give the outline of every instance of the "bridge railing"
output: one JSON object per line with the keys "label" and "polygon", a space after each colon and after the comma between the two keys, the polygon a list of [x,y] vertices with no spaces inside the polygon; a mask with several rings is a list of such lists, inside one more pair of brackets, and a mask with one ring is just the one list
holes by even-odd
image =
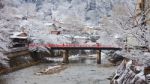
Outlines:
{"label": "bridge railing", "polygon": [[59,48],[63,47],[61,48],[68,47],[93,47],[97,48],[104,47],[114,47],[109,45],[105,46],[107,45],[96,44],[90,45],[92,44],[44,44],[32,43],[34,44],[29,44],[29,48],[33,47],[37,47],[41,46],[49,48],[56,47],[61,47]]}

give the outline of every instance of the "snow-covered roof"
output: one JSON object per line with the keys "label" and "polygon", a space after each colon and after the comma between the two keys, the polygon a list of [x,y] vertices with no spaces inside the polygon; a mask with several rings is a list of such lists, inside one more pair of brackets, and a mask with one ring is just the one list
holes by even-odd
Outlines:
{"label": "snow-covered roof", "polygon": [[10,15],[13,17],[18,18],[22,18],[24,16],[22,15]]}
{"label": "snow-covered roof", "polygon": [[10,38],[18,38],[23,39],[27,39],[27,36],[22,36],[20,35],[26,33],[24,32],[13,32],[13,35],[10,36]]}
{"label": "snow-covered roof", "polygon": [[71,38],[72,37],[76,38],[87,39],[89,37],[82,36],[70,35],[62,35],[65,37]]}
{"label": "snow-covered roof", "polygon": [[53,25],[53,23],[44,23],[44,25],[49,26]]}
{"label": "snow-covered roof", "polygon": [[116,35],[115,33],[114,38],[119,39],[117,38],[121,38],[121,36],[117,34]]}
{"label": "snow-covered roof", "polygon": [[78,36],[74,36],[74,38],[76,38],[87,39],[89,37]]}

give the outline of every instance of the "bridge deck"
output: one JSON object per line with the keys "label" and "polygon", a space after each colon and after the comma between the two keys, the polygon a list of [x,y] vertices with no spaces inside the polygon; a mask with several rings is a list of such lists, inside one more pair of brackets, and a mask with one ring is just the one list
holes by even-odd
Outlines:
{"label": "bridge deck", "polygon": [[109,47],[52,47],[49,49],[56,50],[62,50],[60,49],[65,50],[72,50],[76,49],[81,50],[121,50],[121,48]]}
{"label": "bridge deck", "polygon": [[121,48],[117,47],[103,45],[99,45],[99,44],[94,45],[80,44],[43,44],[45,45],[37,44],[30,44],[29,47],[33,47],[44,46],[50,49],[55,50],[61,50],[61,49],[65,50],[76,49],[81,50],[79,49],[84,50],[82,49],[89,50],[121,50]]}

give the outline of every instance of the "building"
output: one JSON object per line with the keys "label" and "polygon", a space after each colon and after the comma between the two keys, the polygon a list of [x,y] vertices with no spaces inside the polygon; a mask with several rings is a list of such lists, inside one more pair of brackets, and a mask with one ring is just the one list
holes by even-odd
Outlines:
{"label": "building", "polygon": [[10,45],[11,48],[18,47],[26,47],[28,45],[27,34],[28,33],[22,32],[15,32],[10,36],[11,42],[11,47]]}
{"label": "building", "polygon": [[58,35],[61,34],[61,31],[60,31],[54,30],[56,31],[51,31],[51,35],[52,34]]}

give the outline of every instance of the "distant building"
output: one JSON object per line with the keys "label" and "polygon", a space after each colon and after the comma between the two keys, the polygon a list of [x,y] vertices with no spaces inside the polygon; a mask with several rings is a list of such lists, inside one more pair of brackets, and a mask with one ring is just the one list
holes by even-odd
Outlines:
{"label": "distant building", "polygon": [[61,31],[51,31],[51,35],[52,34],[58,35],[61,34]]}
{"label": "distant building", "polygon": [[94,33],[94,28],[90,27],[87,27],[83,28],[82,32],[87,33],[89,34]]}
{"label": "distant building", "polygon": [[79,36],[74,36],[74,38],[73,36],[74,40],[80,43],[85,43],[88,38],[89,37]]}
{"label": "distant building", "polygon": [[10,36],[11,42],[11,46],[12,48],[17,47],[26,47],[28,43],[27,37],[27,33],[23,32],[15,32]]}

